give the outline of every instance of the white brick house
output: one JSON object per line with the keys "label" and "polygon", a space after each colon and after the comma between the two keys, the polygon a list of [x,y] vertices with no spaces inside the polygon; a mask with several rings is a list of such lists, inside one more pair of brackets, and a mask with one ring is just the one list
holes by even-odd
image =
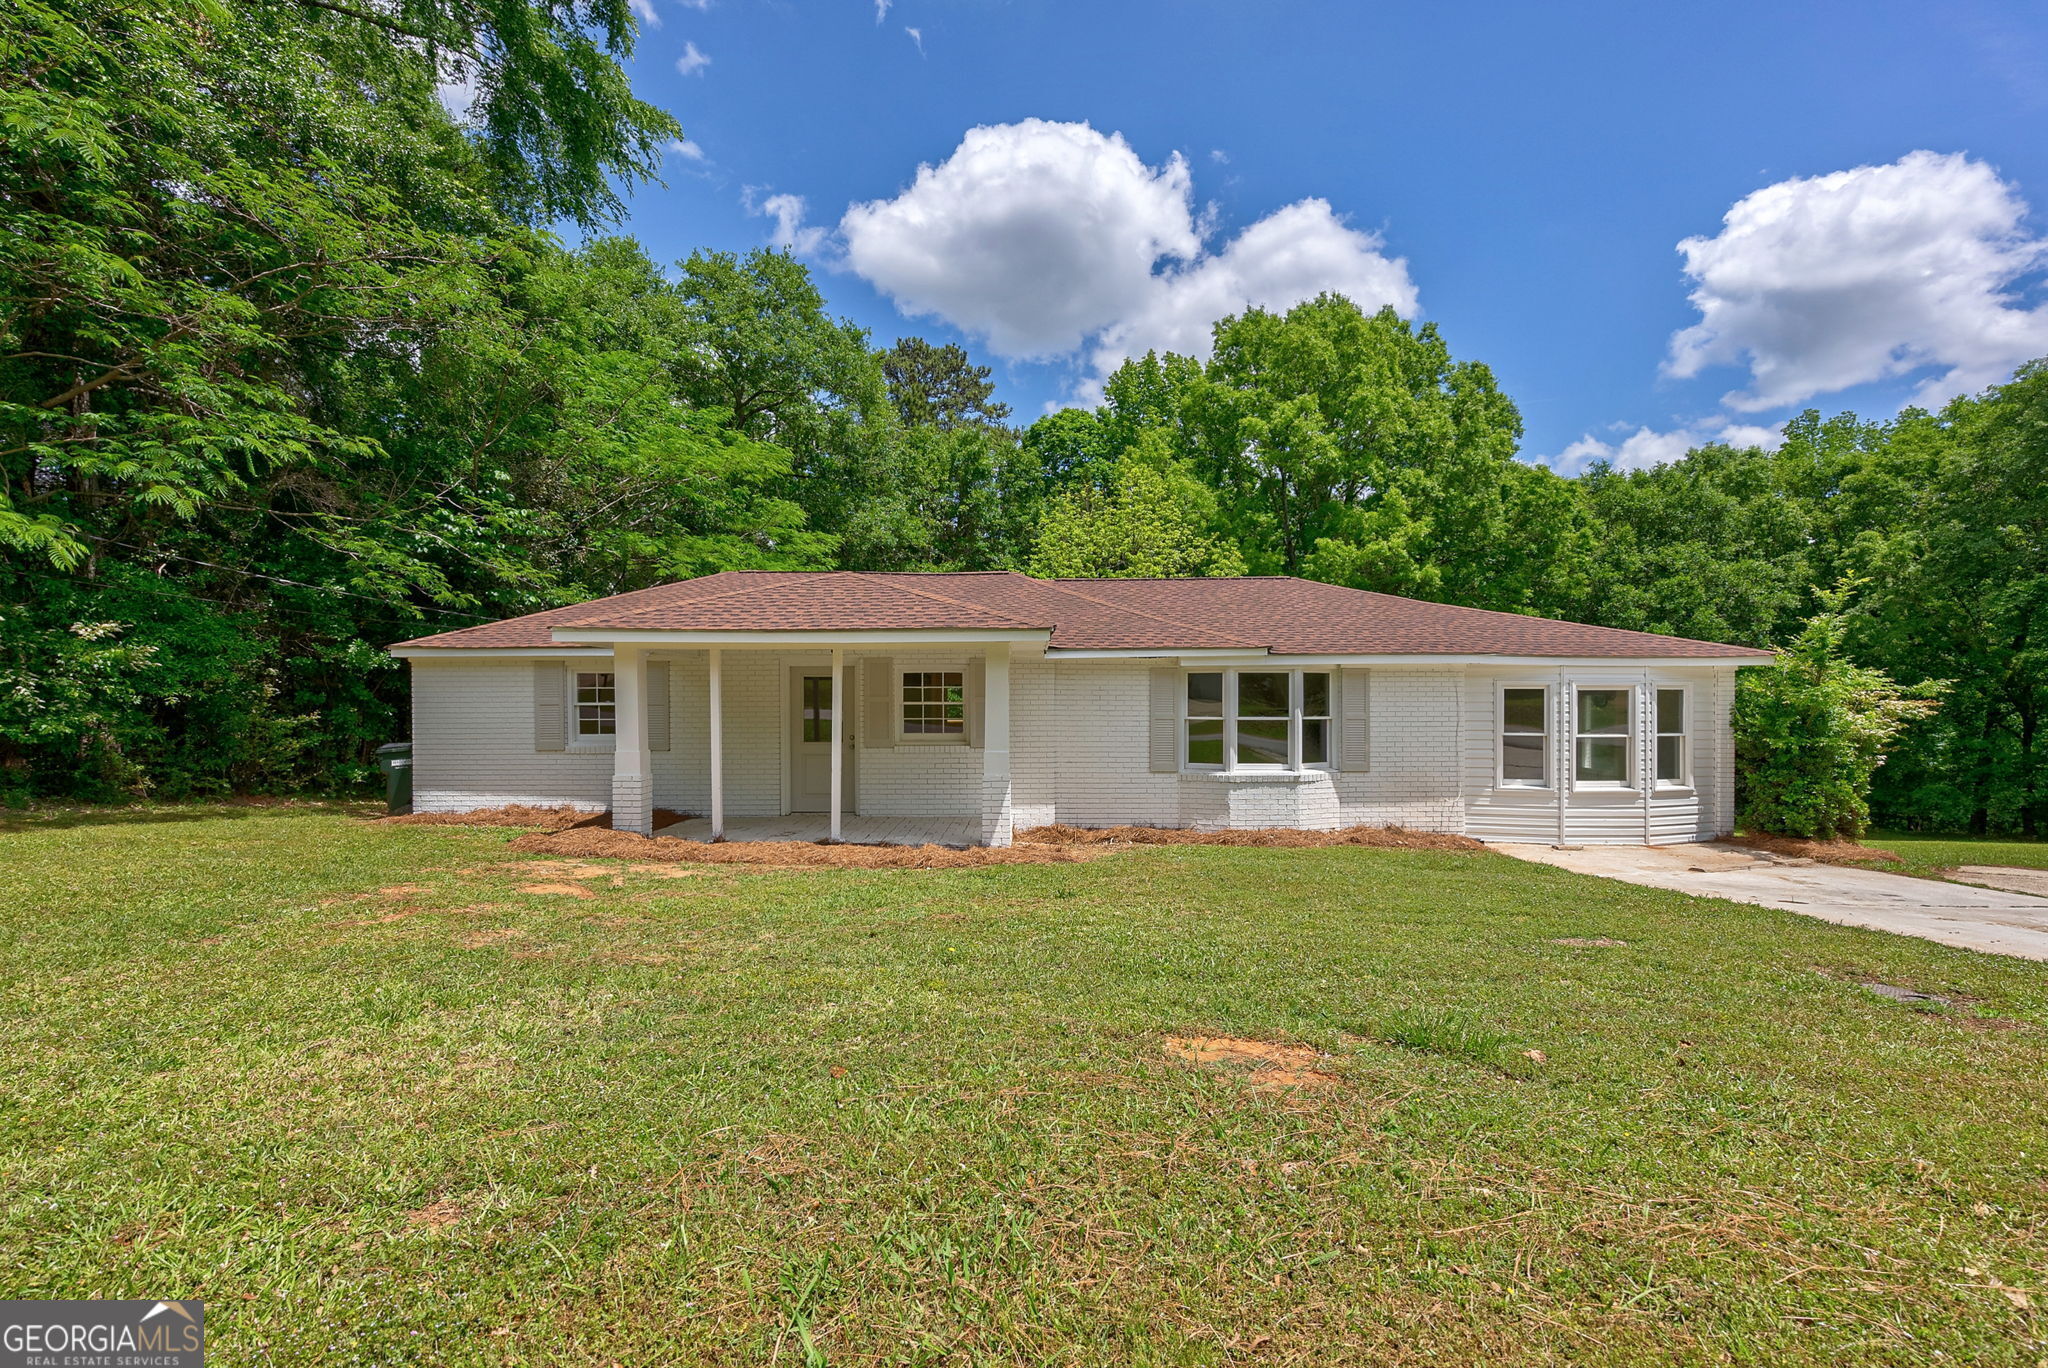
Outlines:
{"label": "white brick house", "polygon": [[708,815],[713,836],[731,819],[817,811],[836,837],[849,816],[963,823],[991,845],[1036,824],[1331,828],[1367,822],[1464,833],[1483,839],[1630,843],[1687,841],[1727,833],[1733,824],[1731,704],[1736,669],[1770,660],[1765,651],[1428,603],[1288,578],[1039,581],[1008,573],[729,572],[403,643],[391,650],[412,663],[415,808],[456,811],[516,803],[610,809],[618,829],[651,831],[656,807]]}

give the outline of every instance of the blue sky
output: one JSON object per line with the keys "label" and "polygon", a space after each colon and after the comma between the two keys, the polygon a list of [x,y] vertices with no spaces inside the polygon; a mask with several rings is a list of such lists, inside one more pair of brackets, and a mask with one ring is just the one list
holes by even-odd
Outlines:
{"label": "blue sky", "polygon": [[669,159],[667,184],[638,190],[627,227],[659,260],[781,241],[810,262],[831,306],[887,341],[907,333],[963,342],[995,371],[1020,419],[1080,397],[1122,351],[1200,337],[1212,313],[1335,287],[1373,294],[1441,327],[1457,356],[1489,362],[1526,417],[1525,456],[1573,467],[1598,454],[1641,465],[1714,433],[1752,439],[1807,405],[1877,414],[1993,381],[2048,346],[2043,217],[2026,208],[2048,192],[2048,7],[2017,3],[1386,5],[1243,0],[891,0],[633,0],[647,17],[633,71],[640,93],[679,116],[690,144]]}

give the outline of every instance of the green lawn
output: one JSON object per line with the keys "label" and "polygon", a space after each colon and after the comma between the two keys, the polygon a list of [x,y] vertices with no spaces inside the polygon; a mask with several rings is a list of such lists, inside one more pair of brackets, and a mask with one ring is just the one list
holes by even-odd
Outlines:
{"label": "green lawn", "polygon": [[1864,843],[1900,855],[1904,872],[1926,875],[1964,865],[2008,866],[2041,869],[2048,868],[2048,841],[1986,838],[1963,836],[1929,836],[1901,833],[1877,832],[1867,836]]}
{"label": "green lawn", "polygon": [[[8,1067],[0,1112],[0,1295],[205,1298],[214,1363],[687,1364],[2018,1363],[2048,1356],[2048,967],[1476,855],[1334,849],[1150,848],[1074,865],[884,872],[619,871],[616,881],[509,855],[507,831],[374,827],[335,807],[227,807],[61,815],[0,826],[0,1025]],[[1335,1086],[1291,1090],[1169,1055],[1167,1036],[1224,1035],[1314,1045]],[[1962,998],[1950,1012],[1922,1013],[1864,990],[1865,977]],[[590,899],[517,891],[536,881],[590,887]]]}

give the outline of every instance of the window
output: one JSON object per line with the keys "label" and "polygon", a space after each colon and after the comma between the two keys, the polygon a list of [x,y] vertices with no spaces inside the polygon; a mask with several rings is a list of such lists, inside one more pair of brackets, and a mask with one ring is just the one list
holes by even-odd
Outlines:
{"label": "window", "polygon": [[1326,672],[1245,670],[1189,673],[1187,677],[1184,722],[1186,765],[1197,767],[1296,768],[1329,764],[1331,748],[1331,676]]}
{"label": "window", "polygon": [[1656,751],[1656,780],[1661,785],[1682,786],[1688,781],[1685,725],[1686,691],[1681,688],[1660,688],[1655,691]]}
{"label": "window", "polygon": [[906,672],[903,676],[903,731],[905,735],[939,735],[962,736],[965,731],[965,696],[964,673],[960,671],[933,671],[929,672]]}
{"label": "window", "polygon": [[832,678],[828,676],[804,676],[802,683],[802,741],[807,742],[831,742],[833,735]]}
{"label": "window", "polygon": [[1576,779],[1582,783],[1627,786],[1630,775],[1630,735],[1632,690],[1624,688],[1582,688],[1577,692]]}
{"label": "window", "polygon": [[615,674],[608,672],[579,672],[576,676],[574,711],[575,734],[580,737],[614,736],[616,728],[616,707]]}
{"label": "window", "polygon": [[1549,782],[1548,688],[1539,686],[1502,688],[1500,708],[1500,781],[1505,786],[1547,787]]}

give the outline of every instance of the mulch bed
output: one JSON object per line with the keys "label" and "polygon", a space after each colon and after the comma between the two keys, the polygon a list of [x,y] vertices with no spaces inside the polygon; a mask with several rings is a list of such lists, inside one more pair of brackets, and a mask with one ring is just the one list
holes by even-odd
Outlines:
{"label": "mulch bed", "polygon": [[708,843],[661,836],[644,836],[591,827],[521,836],[508,844],[513,851],[583,858],[624,858],[642,862],[707,864],[795,868],[956,868],[994,865],[1076,863],[1108,852],[1045,846],[1013,846],[1009,848],[836,844],[793,841]]}
{"label": "mulch bed", "polygon": [[1809,859],[1819,863],[1852,866],[1903,862],[1896,853],[1846,840],[1821,841],[1811,839],[1746,833],[1723,840],[1725,844],[1793,858]]}
{"label": "mulch bed", "polygon": [[[375,820],[380,824],[436,826],[472,826],[534,828],[552,832],[579,829],[610,829],[612,819],[610,812],[594,812],[569,805],[542,807],[518,805],[457,812],[427,812],[382,817]],[[656,826],[687,820],[689,814],[658,808],[654,812]]]}
{"label": "mulch bed", "polygon": [[1331,831],[1312,831],[1288,828],[1272,828],[1212,831],[1134,826],[1086,828],[1057,824],[1028,829],[1015,835],[1018,842],[1034,845],[1065,846],[1112,845],[1212,845],[1258,847],[1302,847],[1361,846],[1381,848],[1473,852],[1485,850],[1483,842],[1460,835],[1412,830],[1395,826],[1360,825]]}

